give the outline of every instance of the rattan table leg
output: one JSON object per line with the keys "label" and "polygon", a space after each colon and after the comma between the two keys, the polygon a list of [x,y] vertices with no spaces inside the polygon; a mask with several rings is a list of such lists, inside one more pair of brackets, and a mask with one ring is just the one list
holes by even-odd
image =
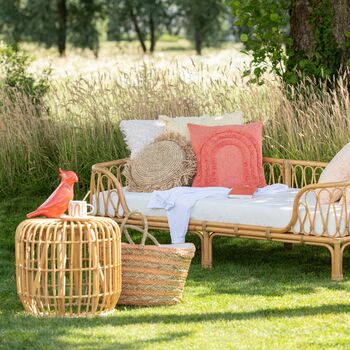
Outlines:
{"label": "rattan table leg", "polygon": [[66,243],[64,243],[66,240],[66,236],[65,234],[66,230],[58,232],[58,239],[61,241],[57,245],[57,258],[58,280],[58,314],[62,316],[65,315],[65,300],[66,280],[65,268],[66,264]]}
{"label": "rattan table leg", "polygon": [[73,270],[73,278],[74,294],[76,295],[80,295],[81,291],[81,267],[82,269],[81,258],[82,254],[81,249],[81,242],[82,236],[78,226],[76,229],[72,229],[71,235],[72,245],[71,252],[72,250],[71,257],[71,262]]}

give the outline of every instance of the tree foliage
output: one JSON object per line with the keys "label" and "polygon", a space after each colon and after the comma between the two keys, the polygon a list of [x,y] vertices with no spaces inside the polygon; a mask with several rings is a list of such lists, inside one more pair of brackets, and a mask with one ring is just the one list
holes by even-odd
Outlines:
{"label": "tree foliage", "polygon": [[223,0],[208,0],[204,1],[200,0],[180,0],[179,5],[183,12],[186,31],[188,37],[194,44],[197,53],[200,54],[204,45],[209,46],[214,46],[219,43],[220,39],[222,39],[223,29],[223,18],[227,13],[227,9]]}
{"label": "tree foliage", "polygon": [[12,1],[4,0],[0,0],[0,24],[1,32],[8,43],[13,44],[15,47],[19,41],[24,40],[37,42],[47,47],[58,46],[61,55],[65,52],[66,42],[83,49],[88,48],[92,50],[97,54],[99,46],[99,37],[98,22],[103,19],[106,12],[106,0],[54,0],[50,1],[44,0],[16,0]]}
{"label": "tree foliage", "polygon": [[69,41],[73,46],[85,49],[91,49],[97,58],[98,55],[100,37],[99,26],[100,21],[104,19],[107,13],[107,8],[105,0],[76,0],[71,2],[69,8],[69,36],[68,34]]}
{"label": "tree foliage", "polygon": [[60,55],[64,56],[67,44],[84,49],[91,49],[97,58],[99,47],[99,42],[104,30],[108,27],[107,37],[111,40],[138,39],[143,52],[151,52],[155,50],[158,39],[164,34],[187,36],[194,45],[198,55],[204,46],[216,46],[231,31],[230,12],[224,0],[81,0],[0,0],[0,37],[15,47],[19,41],[31,41],[39,43],[48,47],[57,46]]}
{"label": "tree foliage", "polygon": [[291,47],[291,40],[287,33],[287,28],[289,21],[288,8],[289,10],[289,0],[276,1],[266,0],[235,0],[230,2],[233,11],[236,18],[235,25],[240,27],[243,26],[247,28],[247,33],[242,33],[240,39],[244,44],[247,50],[251,50],[253,58],[249,67],[245,70],[244,74],[249,76],[252,72],[254,76],[251,80],[252,82],[261,83],[262,76],[267,72],[274,73],[286,80],[286,65],[288,57],[284,46]]}
{"label": "tree foliage", "polygon": [[42,75],[36,76],[29,72],[28,69],[30,61],[30,57],[23,51],[15,50],[12,46],[1,44],[0,47],[0,85],[11,98],[13,93],[20,93],[25,95],[30,98],[35,106],[39,106],[49,87],[49,80],[50,70],[45,70]]}
{"label": "tree foliage", "polygon": [[24,16],[22,8],[23,6],[21,0],[11,0],[13,1],[0,0],[0,32],[3,36],[6,41],[13,46],[16,47],[19,42],[21,38],[21,34],[24,29]]}
{"label": "tree foliage", "polygon": [[245,26],[250,29],[240,37],[247,50],[251,50],[253,57],[250,67],[245,71],[246,75],[253,74],[252,82],[262,83],[262,75],[267,72],[279,75],[287,84],[294,84],[306,76],[318,79],[324,79],[337,74],[342,67],[343,48],[348,44],[345,36],[337,41],[334,35],[335,29],[345,32],[342,25],[338,24],[334,11],[329,0],[305,0],[301,1],[289,0],[276,1],[272,0],[231,0],[230,4],[237,19],[235,26]]}
{"label": "tree foliage", "polygon": [[[130,38],[135,33],[137,39],[140,43],[143,52],[154,52],[156,46],[156,42],[163,33],[171,31],[171,27],[179,13],[178,7],[173,5],[174,1],[168,0],[110,0],[109,12],[111,21],[110,22],[109,31],[110,37],[117,39],[123,38],[123,34]],[[147,41],[149,41],[149,45],[147,45]]]}

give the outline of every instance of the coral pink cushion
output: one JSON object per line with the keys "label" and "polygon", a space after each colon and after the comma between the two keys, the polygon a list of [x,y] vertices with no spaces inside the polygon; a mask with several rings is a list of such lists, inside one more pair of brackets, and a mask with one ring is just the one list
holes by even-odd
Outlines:
{"label": "coral pink cushion", "polygon": [[[329,163],[321,174],[319,179],[319,183],[337,182],[350,180],[350,143],[348,143],[339,151]],[[342,194],[342,191],[332,190],[335,192],[331,195],[326,192],[328,191],[323,191],[320,196],[321,202],[322,204],[339,200]]]}
{"label": "coral pink cushion", "polygon": [[215,126],[211,127],[192,124],[187,124],[191,137],[192,146],[197,158],[197,172],[192,186],[199,187],[219,186],[231,188],[237,186],[249,186],[262,187],[266,185],[262,163],[262,123],[252,123],[244,125]]}

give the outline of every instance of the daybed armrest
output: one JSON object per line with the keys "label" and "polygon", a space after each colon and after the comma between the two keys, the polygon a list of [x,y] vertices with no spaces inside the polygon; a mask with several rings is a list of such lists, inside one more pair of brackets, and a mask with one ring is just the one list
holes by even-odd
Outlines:
{"label": "daybed armrest", "polygon": [[121,218],[129,211],[123,192],[123,183],[122,170],[128,159],[121,159],[118,160],[100,163],[93,165],[90,184],[90,203],[94,205],[96,215],[105,216],[109,216]]}
{"label": "daybed armrest", "polygon": [[[308,185],[302,188],[297,194],[294,200],[293,211],[292,217],[289,224],[288,230],[297,233],[301,233],[307,235],[313,235],[329,237],[342,237],[350,234],[349,229],[350,210],[349,210],[350,202],[350,181],[338,182]],[[335,200],[341,195],[340,200],[334,201]]]}
{"label": "daybed armrest", "polygon": [[313,184],[317,183],[320,175],[324,169],[328,164],[324,162],[308,161],[299,160],[281,159],[267,157],[263,157],[263,162],[265,173],[266,180],[267,184],[282,183],[294,188],[301,188],[307,185]]}

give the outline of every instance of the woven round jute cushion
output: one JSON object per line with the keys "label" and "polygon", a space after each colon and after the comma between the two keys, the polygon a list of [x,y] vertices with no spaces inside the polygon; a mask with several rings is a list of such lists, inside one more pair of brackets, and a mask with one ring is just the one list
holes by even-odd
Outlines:
{"label": "woven round jute cushion", "polygon": [[196,170],[196,162],[194,153],[191,146],[184,137],[176,134],[165,134],[156,139],[153,143],[147,146],[134,158],[127,163],[124,169],[124,174],[127,181],[129,191],[146,192],[151,192],[155,190],[166,190],[174,187],[190,185]]}

